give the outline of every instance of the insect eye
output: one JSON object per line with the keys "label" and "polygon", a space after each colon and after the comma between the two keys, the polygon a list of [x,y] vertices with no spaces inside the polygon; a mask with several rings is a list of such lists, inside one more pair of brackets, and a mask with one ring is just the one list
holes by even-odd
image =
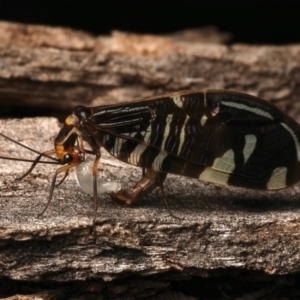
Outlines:
{"label": "insect eye", "polygon": [[85,107],[79,106],[75,109],[75,111],[74,112],[77,117],[78,115],[78,117],[81,121],[85,121],[86,120],[90,117],[91,113],[89,109]]}
{"label": "insect eye", "polygon": [[72,155],[68,154],[65,154],[64,157],[64,161],[65,165],[67,163],[69,163],[73,161],[73,159]]}

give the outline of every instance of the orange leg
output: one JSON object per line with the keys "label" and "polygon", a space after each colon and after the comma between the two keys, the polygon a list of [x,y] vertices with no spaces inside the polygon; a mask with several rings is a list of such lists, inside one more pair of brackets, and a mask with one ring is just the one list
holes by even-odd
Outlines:
{"label": "orange leg", "polygon": [[163,197],[165,200],[164,193],[162,187],[163,182],[168,174],[166,173],[158,172],[151,169],[147,169],[143,176],[133,187],[125,189],[121,189],[120,191],[110,193],[112,199],[117,202],[123,204],[127,205],[131,205],[141,199],[152,191],[158,186],[161,188]]}

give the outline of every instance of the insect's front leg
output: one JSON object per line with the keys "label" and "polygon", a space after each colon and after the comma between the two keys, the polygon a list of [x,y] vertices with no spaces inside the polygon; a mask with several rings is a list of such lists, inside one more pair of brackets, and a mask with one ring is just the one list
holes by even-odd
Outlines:
{"label": "insect's front leg", "polygon": [[117,202],[123,204],[127,205],[131,205],[137,201],[141,199],[152,191],[158,186],[162,189],[163,183],[167,175],[167,173],[158,172],[151,169],[147,169],[142,178],[132,187],[124,189],[119,190],[118,192],[114,192],[110,193],[112,199]]}

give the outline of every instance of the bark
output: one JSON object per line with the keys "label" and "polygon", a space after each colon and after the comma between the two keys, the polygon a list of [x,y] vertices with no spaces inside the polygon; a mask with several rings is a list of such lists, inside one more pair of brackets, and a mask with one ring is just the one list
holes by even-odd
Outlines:
{"label": "bark", "polygon": [[263,46],[204,44],[203,33],[196,38],[181,34],[166,36],[139,35],[117,32],[113,32],[111,36],[94,37],[85,33],[65,29],[0,22],[0,97],[2,105],[25,105],[63,110],[70,110],[76,105],[98,105],[142,98],[166,92],[188,89],[214,88],[235,90],[252,94],[274,102],[284,111],[299,119],[299,105],[298,101],[300,68],[300,45],[280,46]]}
{"label": "bark", "polygon": [[[51,180],[56,166],[39,164],[33,172],[21,181],[14,181],[30,167],[28,163],[15,162],[0,160],[0,204],[2,213],[0,223],[0,246],[1,275],[13,281],[70,283],[76,281],[92,280],[99,288],[98,293],[106,295],[102,289],[115,287],[109,281],[118,279],[116,286],[121,282],[127,292],[131,282],[127,276],[158,276],[154,282],[161,282],[162,286],[150,289],[149,293],[158,294],[170,286],[170,274],[176,273],[176,279],[225,275],[223,269],[228,270],[227,276],[239,277],[238,273],[246,270],[257,271],[267,274],[274,274],[266,280],[274,280],[279,278],[273,275],[299,272],[300,239],[299,228],[300,209],[298,199],[299,187],[273,192],[264,192],[226,187],[219,187],[183,177],[169,175],[164,184],[172,212],[177,218],[172,217],[161,201],[159,190],[155,191],[134,207],[125,207],[117,205],[107,196],[100,196],[96,225],[93,231],[92,224],[94,210],[91,196],[84,194],[76,182],[73,173],[68,180],[55,190],[55,196],[44,215],[37,217],[46,204]],[[56,119],[38,118],[36,119],[10,120],[1,121],[1,132],[41,151],[53,147],[51,141],[59,129]],[[141,176],[141,170],[119,162],[104,153],[100,169],[102,177],[118,181],[124,186],[132,184]],[[2,139],[3,155],[26,158],[32,158],[36,156],[22,148]],[[83,283],[77,286],[84,290]],[[143,279],[135,278],[138,282]]]}
{"label": "bark", "polygon": [[[47,210],[41,217],[36,217],[46,205],[51,179],[58,166],[39,164],[30,175],[19,181],[14,180],[25,172],[31,164],[0,159],[0,252],[1,296],[30,293],[45,299],[61,298],[80,294],[82,298],[129,299],[135,298],[158,299],[195,299],[186,295],[201,295],[206,291],[215,292],[213,286],[230,295],[239,288],[253,297],[284,295],[286,286],[294,286],[298,279],[300,250],[298,186],[281,191],[267,192],[217,186],[169,174],[164,185],[172,212],[177,218],[172,217],[161,201],[158,189],[133,207],[123,207],[116,204],[107,196],[100,196],[96,227],[92,228],[94,209],[91,196],[83,194],[72,173],[67,181],[55,189],[55,195]],[[225,46],[186,41],[173,37],[141,36],[116,32],[112,37],[95,37],[69,30],[0,23],[0,33],[3,41],[0,51],[0,96],[2,105],[12,104],[69,109],[75,105],[93,105],[128,100],[174,90],[196,88],[228,88],[251,93],[274,101],[284,110],[297,117],[297,101],[300,46],[273,47],[269,46],[258,47],[242,45]],[[60,128],[55,118],[0,120],[0,132],[5,134],[39,151],[53,149],[53,140]],[[119,181],[124,186],[132,184],[140,178],[141,170],[120,162],[103,153],[100,170],[101,177]],[[1,155],[33,159],[36,155],[1,138]],[[299,288],[290,288],[289,293],[299,294]],[[182,295],[183,290],[195,291]]]}

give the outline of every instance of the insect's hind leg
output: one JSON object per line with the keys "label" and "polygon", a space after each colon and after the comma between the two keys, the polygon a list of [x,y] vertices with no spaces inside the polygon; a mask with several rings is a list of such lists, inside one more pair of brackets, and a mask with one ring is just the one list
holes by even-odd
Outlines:
{"label": "insect's hind leg", "polygon": [[167,173],[158,172],[151,169],[147,169],[142,178],[132,187],[126,189],[122,189],[119,191],[110,193],[112,199],[117,202],[123,204],[127,205],[131,205],[141,199],[152,191],[157,187],[161,187],[167,175]]}

